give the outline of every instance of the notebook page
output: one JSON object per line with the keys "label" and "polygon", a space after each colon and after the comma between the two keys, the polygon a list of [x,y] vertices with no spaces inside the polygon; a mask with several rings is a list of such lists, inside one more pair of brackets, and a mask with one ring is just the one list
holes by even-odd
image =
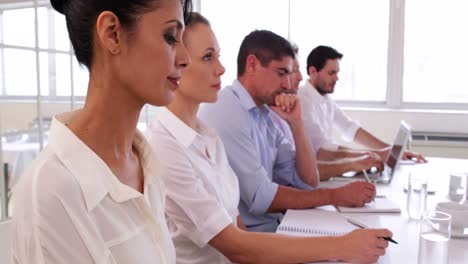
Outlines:
{"label": "notebook page", "polygon": [[349,223],[345,218],[345,217],[337,212],[333,212],[316,209],[309,209],[305,210],[287,210],[287,211],[276,232],[277,233],[298,236],[337,236],[345,234],[357,228],[357,227]]}
{"label": "notebook page", "polygon": [[398,204],[391,200],[385,197],[376,197],[373,202],[367,204],[362,207],[351,207],[337,206],[337,208],[340,212],[345,213],[400,213],[401,211],[400,207]]}

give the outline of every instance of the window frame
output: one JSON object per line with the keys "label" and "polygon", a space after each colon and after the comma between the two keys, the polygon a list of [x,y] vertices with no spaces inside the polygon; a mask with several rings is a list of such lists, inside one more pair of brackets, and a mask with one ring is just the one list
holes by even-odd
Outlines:
{"label": "window frame", "polygon": [[[338,104],[347,107],[357,107],[375,109],[391,109],[395,110],[402,109],[429,110],[445,110],[449,111],[456,110],[468,111],[468,103],[452,103],[448,102],[444,103],[422,102],[407,102],[403,101],[403,87],[404,65],[404,54],[405,16],[405,0],[388,0],[389,6],[389,17],[387,63],[387,75],[385,97],[385,101],[353,100],[336,100]],[[291,2],[295,0],[288,0],[289,5],[288,14],[288,39],[290,36]],[[199,11],[201,10],[203,15],[203,0],[198,0]],[[307,79],[305,75],[303,79]]]}
{"label": "window frame", "polygon": [[[67,55],[70,59],[70,87],[71,93],[70,95],[62,96],[57,95],[56,83],[49,82],[48,95],[8,95],[6,89],[6,78],[2,78],[2,92],[0,95],[0,101],[19,101],[23,102],[32,101],[37,101],[39,96],[43,102],[71,102],[72,106],[77,102],[84,102],[86,96],[75,96],[74,82],[75,68],[73,61],[75,55],[70,42],[69,43],[70,47],[68,51],[51,48],[43,48],[39,47],[38,36],[38,8],[47,8],[48,24],[48,38],[50,43],[54,43],[55,39],[55,24],[54,15],[56,11],[53,9],[48,1],[36,1],[13,1],[9,3],[2,3],[0,6],[0,40],[1,64],[2,76],[5,76],[5,61],[4,50],[9,49],[33,51],[36,55],[36,65],[39,65],[39,54],[46,53],[49,59],[48,77],[49,75],[49,80],[56,76],[54,70],[56,62],[55,58],[57,54],[62,54]],[[3,37],[4,28],[3,19],[3,12],[10,10],[23,9],[26,8],[30,8],[34,9],[35,17],[35,35],[36,39],[35,47],[29,47],[5,44]],[[39,91],[40,85],[40,76],[37,80],[37,91]],[[36,68],[36,78],[40,73],[40,69]]]}
{"label": "window frame", "polygon": [[[387,64],[387,77],[386,96],[384,101],[348,100],[336,100],[340,105],[348,107],[399,109],[452,110],[457,110],[468,111],[468,103],[459,103],[407,102],[403,101],[404,48],[405,22],[405,0],[388,0],[389,4],[389,18]],[[49,84],[49,95],[40,97],[47,101],[59,102],[68,101],[76,101],[83,102],[86,96],[74,96],[74,69],[73,62],[74,54],[71,46],[69,52],[53,49],[46,49],[37,47],[37,42],[35,48],[7,45],[3,44],[2,31],[3,33],[2,15],[4,10],[18,9],[23,8],[31,8],[48,7],[49,14],[55,12],[48,1],[24,1],[19,0],[8,3],[2,3],[0,10],[0,44],[2,77],[5,74],[4,49],[7,48],[30,50],[37,52],[45,52],[52,56],[56,54],[68,54],[70,57],[70,74],[71,96],[56,96],[55,84]],[[27,96],[7,95],[6,92],[5,78],[2,78],[2,93],[0,96],[0,101],[23,101],[38,100],[36,95]],[[195,11],[202,11],[203,0],[194,0],[193,2]],[[288,0],[288,29],[290,29],[290,5],[292,0]],[[49,32],[54,32],[54,24],[49,24]],[[53,72],[49,71],[49,77],[52,77]],[[38,34],[36,25],[35,33]],[[290,30],[288,30],[288,38],[290,34]],[[56,60],[51,60],[54,64]],[[38,74],[41,69],[37,69]]]}

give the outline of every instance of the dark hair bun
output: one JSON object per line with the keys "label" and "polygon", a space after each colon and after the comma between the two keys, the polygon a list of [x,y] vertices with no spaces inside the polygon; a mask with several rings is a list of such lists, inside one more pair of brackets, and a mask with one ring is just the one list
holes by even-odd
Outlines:
{"label": "dark hair bun", "polygon": [[64,14],[63,8],[64,2],[68,1],[66,0],[50,0],[52,7],[57,11],[63,14]]}

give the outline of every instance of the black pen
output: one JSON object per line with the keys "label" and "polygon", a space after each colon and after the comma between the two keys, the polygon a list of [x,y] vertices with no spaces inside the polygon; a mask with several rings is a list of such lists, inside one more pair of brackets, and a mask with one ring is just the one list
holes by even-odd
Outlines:
{"label": "black pen", "polygon": [[[366,229],[369,227],[364,224],[360,222],[355,219],[348,217],[346,217],[347,221],[354,225],[359,227],[362,228],[366,228]],[[390,237],[380,237],[385,240],[386,240],[395,244],[398,244],[398,242],[397,242]]]}

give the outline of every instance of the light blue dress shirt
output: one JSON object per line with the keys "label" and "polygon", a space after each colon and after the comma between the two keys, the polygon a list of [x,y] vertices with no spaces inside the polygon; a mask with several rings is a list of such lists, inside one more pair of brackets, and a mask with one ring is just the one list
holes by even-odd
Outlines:
{"label": "light blue dress shirt", "polygon": [[311,189],[311,187],[303,182],[297,174],[296,169],[295,151],[293,146],[286,140],[282,132],[273,122],[269,116],[270,109],[265,105],[257,107],[250,95],[239,81],[235,80],[232,85],[226,87],[220,91],[217,102],[213,104],[204,104],[199,111],[199,118],[209,125],[217,130],[225,146],[229,162],[239,180],[241,200],[239,206],[239,210],[244,223],[251,231],[275,232],[281,217],[282,213],[267,213],[277,191],[278,184],[298,187],[304,189]]}

